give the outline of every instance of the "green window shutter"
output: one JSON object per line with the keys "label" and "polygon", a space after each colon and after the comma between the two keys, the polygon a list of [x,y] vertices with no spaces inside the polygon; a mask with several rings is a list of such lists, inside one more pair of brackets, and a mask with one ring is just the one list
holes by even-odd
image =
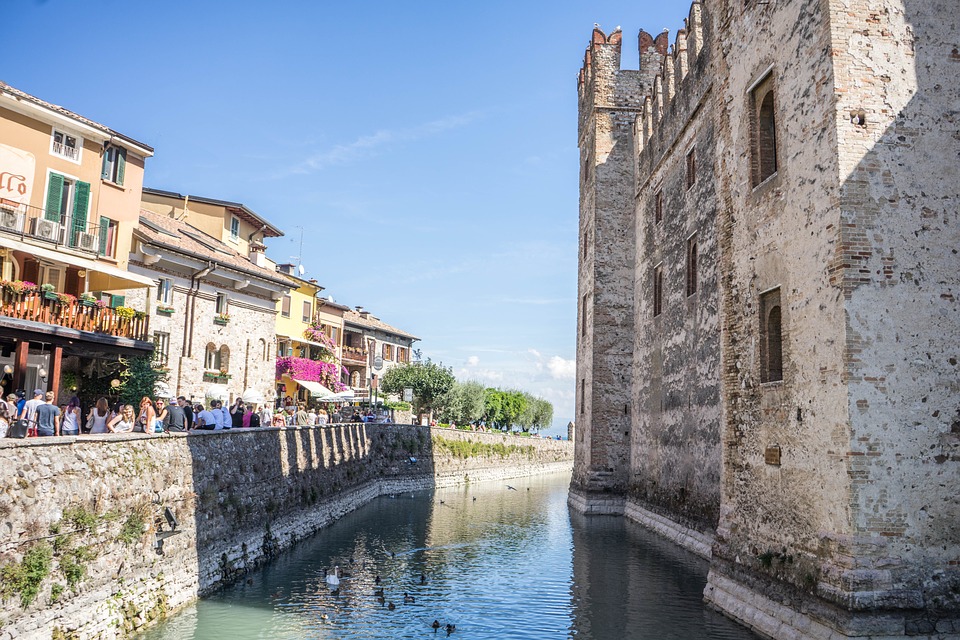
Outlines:
{"label": "green window shutter", "polygon": [[72,223],[71,246],[76,246],[78,233],[86,232],[90,190],[90,184],[85,182],[77,181],[74,203],[74,209],[72,217]]}
{"label": "green window shutter", "polygon": [[105,255],[107,250],[107,236],[109,225],[109,218],[101,216],[100,219],[99,244],[99,252],[101,255]]}
{"label": "green window shutter", "polygon": [[112,158],[115,151],[113,147],[107,146],[104,151],[102,162],[101,179],[105,180],[109,180],[111,171]]}
{"label": "green window shutter", "polygon": [[116,160],[117,164],[116,179],[116,184],[123,185],[124,181],[126,158],[126,150],[121,148],[116,149],[117,156]]}
{"label": "green window shutter", "polygon": [[125,296],[119,295],[111,295],[111,299],[110,306],[114,308],[119,307],[124,305],[125,300]]}
{"label": "green window shutter", "polygon": [[50,173],[49,186],[46,201],[46,207],[44,215],[45,219],[59,222],[64,180],[63,176],[54,173]]}

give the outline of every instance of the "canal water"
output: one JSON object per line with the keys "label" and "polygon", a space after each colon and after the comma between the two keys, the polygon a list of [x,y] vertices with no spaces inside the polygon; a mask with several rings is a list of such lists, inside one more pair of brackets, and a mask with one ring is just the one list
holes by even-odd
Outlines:
{"label": "canal water", "polygon": [[[237,584],[201,600],[141,637],[146,640],[373,638],[447,638],[446,624],[456,625],[450,638],[717,640],[755,640],[755,635],[702,605],[708,563],[620,517],[582,517],[567,510],[568,473],[505,482],[477,483],[455,489],[382,496],[313,536]],[[338,565],[345,574],[336,593],[326,583],[323,570]],[[382,587],[383,601],[375,594]]]}

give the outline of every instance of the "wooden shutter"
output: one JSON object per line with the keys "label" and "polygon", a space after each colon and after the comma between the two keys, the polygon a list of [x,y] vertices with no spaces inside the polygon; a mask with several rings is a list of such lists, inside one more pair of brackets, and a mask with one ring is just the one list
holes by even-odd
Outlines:
{"label": "wooden shutter", "polygon": [[117,155],[116,160],[117,166],[115,183],[119,185],[123,185],[124,181],[126,158],[126,150],[118,147],[116,150]]}
{"label": "wooden shutter", "polygon": [[100,218],[99,243],[99,253],[102,255],[106,255],[107,251],[107,237],[109,226],[109,218],[102,216]]}
{"label": "wooden shutter", "polygon": [[124,305],[125,300],[125,296],[119,295],[111,295],[110,306],[114,308],[119,307]]}
{"label": "wooden shutter", "polygon": [[105,180],[109,180],[111,176],[111,171],[112,159],[114,152],[114,147],[107,146],[104,150],[102,162],[101,179]]}
{"label": "wooden shutter", "polygon": [[60,222],[60,211],[64,181],[63,176],[53,173],[50,174],[48,191],[46,201],[46,207],[44,215],[45,219]]}
{"label": "wooden shutter", "polygon": [[76,245],[77,241],[77,233],[86,232],[87,220],[90,192],[90,183],[77,181],[74,202],[72,233],[72,245]]}

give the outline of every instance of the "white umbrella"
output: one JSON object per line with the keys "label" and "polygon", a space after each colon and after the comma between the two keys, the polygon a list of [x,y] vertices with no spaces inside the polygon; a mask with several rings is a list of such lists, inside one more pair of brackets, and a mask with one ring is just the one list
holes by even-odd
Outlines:
{"label": "white umbrella", "polygon": [[265,404],[265,398],[261,392],[253,388],[249,388],[244,391],[241,397],[245,403],[254,404]]}
{"label": "white umbrella", "polygon": [[212,399],[224,401],[229,401],[229,390],[227,386],[222,384],[211,384],[207,389],[204,396],[208,399]]}

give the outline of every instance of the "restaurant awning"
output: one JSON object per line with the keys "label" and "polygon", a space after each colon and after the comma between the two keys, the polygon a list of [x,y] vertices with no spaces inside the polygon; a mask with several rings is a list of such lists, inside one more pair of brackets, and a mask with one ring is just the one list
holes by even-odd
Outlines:
{"label": "restaurant awning", "polygon": [[324,397],[335,397],[335,393],[318,382],[293,379],[297,384],[309,390],[312,396],[323,398]]}
{"label": "restaurant awning", "polygon": [[285,339],[302,344],[326,348],[330,348],[326,345],[315,341],[308,340],[302,337],[295,337],[287,335],[281,334],[277,334],[277,338]]}
{"label": "restaurant awning", "polygon": [[90,290],[108,290],[134,288],[139,288],[156,285],[156,281],[148,277],[126,271],[104,262],[81,257],[73,254],[29,243],[24,242],[0,235],[0,247],[6,248],[31,254],[39,258],[67,264],[90,272],[88,284]]}

